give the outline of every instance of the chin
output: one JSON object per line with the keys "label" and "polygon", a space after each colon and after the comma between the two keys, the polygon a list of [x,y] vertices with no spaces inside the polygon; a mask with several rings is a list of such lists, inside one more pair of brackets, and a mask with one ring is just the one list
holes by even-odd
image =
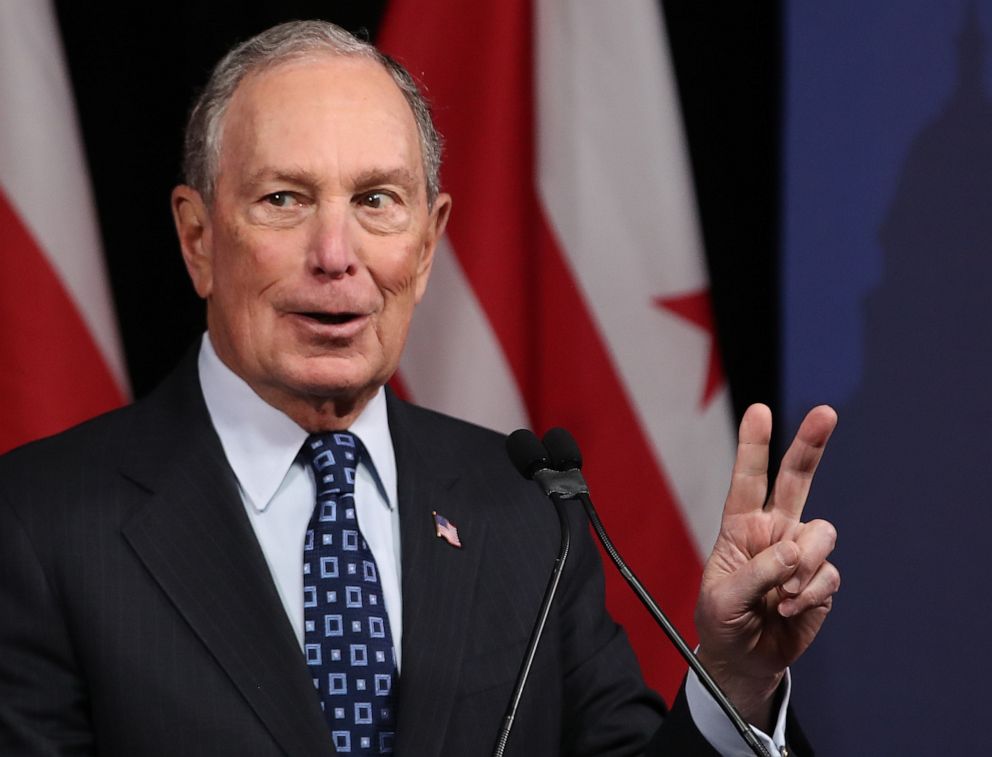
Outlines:
{"label": "chin", "polygon": [[356,397],[373,392],[387,381],[391,373],[378,366],[370,366],[368,362],[337,358],[308,359],[299,371],[295,371],[290,383],[296,386],[301,393],[316,397],[332,399],[337,398]]}

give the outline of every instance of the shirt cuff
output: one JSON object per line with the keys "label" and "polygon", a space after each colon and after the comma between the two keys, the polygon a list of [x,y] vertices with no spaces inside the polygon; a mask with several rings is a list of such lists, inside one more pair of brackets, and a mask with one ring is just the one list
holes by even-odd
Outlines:
{"label": "shirt cuff", "polygon": [[[697,728],[707,741],[724,757],[753,757],[753,753],[726,715],[709,693],[703,686],[694,672],[690,668],[685,685],[685,693],[691,716]],[[773,732],[770,736],[752,725],[751,729],[771,755],[784,754],[783,749],[786,745],[785,734],[786,715],[791,692],[791,676],[787,669],[782,684],[784,688]]]}

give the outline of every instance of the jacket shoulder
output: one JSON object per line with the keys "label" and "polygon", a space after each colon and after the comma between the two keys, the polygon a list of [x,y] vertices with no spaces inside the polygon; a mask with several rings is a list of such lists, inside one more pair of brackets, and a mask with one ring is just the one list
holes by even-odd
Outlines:
{"label": "jacket shoulder", "polygon": [[207,417],[198,385],[195,362],[187,358],[157,387],[145,397],[131,404],[96,417],[55,435],[26,444],[0,456],[0,496],[15,501],[27,494],[37,505],[56,492],[63,492],[70,481],[93,489],[109,476],[116,476],[123,466],[146,457],[165,454],[181,445],[182,438]]}
{"label": "jacket shoulder", "polygon": [[81,423],[57,434],[24,444],[0,456],[0,482],[8,482],[20,475],[54,475],[65,468],[88,466],[98,461],[114,448],[122,448],[133,434],[136,405],[132,404],[106,413]]}
{"label": "jacket shoulder", "polygon": [[413,444],[421,453],[429,456],[438,469],[456,470],[464,474],[476,474],[492,480],[533,488],[533,484],[520,476],[511,463],[506,451],[506,435],[461,419],[398,399],[390,392],[388,399],[390,429],[398,450]]}

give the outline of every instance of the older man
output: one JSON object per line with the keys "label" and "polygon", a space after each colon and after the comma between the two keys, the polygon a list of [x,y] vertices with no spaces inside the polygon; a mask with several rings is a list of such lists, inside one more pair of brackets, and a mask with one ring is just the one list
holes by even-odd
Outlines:
{"label": "older man", "polygon": [[[151,396],[135,405],[9,455],[0,462],[0,740],[4,754],[243,755],[352,753],[460,756],[490,752],[555,552],[558,525],[542,498],[508,466],[499,435],[400,402],[383,388],[397,366],[414,308],[425,292],[435,248],[452,205],[438,183],[439,145],[426,106],[408,74],[375,50],[328,23],[310,22],[279,26],[234,49],[218,66],[192,113],[186,141],[186,184],[172,192],[181,250],[195,289],[207,302],[207,332],[201,344]],[[759,406],[747,413],[720,538],[706,566],[697,616],[702,658],[747,718],[773,735],[768,749],[804,745],[784,719],[785,669],[812,641],[840,580],[827,559],[835,536],[829,524],[799,522],[810,479],[836,418],[828,408],[811,412],[786,457],[773,497],[766,503],[769,413]],[[644,686],[626,639],[604,610],[601,568],[585,527],[575,520],[575,546],[507,753],[520,755],[737,754],[743,748],[693,678],[670,712]]]}

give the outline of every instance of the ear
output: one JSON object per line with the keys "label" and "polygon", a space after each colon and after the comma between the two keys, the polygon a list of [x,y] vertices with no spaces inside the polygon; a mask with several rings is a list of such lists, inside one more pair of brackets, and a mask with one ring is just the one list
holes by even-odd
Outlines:
{"label": "ear", "polygon": [[185,265],[197,294],[205,299],[212,293],[212,241],[209,212],[202,197],[198,191],[187,185],[179,185],[172,190],[171,201],[173,217]]}
{"label": "ear", "polygon": [[438,243],[444,232],[450,212],[452,200],[450,195],[442,192],[435,200],[428,222],[428,228],[417,271],[416,293],[415,302],[419,303],[425,291],[433,263],[435,251]]}

